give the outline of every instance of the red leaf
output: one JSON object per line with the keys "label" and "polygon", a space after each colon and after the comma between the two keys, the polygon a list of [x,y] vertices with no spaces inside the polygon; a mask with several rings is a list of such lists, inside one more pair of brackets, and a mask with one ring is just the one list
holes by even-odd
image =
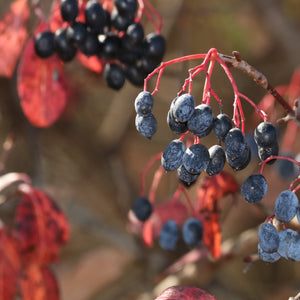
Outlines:
{"label": "red leaf", "polygon": [[45,300],[49,299],[54,300],[59,300],[59,295],[58,286],[55,278],[51,271],[48,267],[42,267],[36,264],[32,264],[23,269],[20,276],[20,284],[22,299],[25,300]]}
{"label": "red leaf", "polygon": [[92,56],[88,57],[79,51],[78,50],[77,57],[78,61],[85,67],[90,70],[97,73],[101,74],[103,70],[103,68],[106,62],[104,61],[106,60],[101,59],[95,55],[96,56]]}
{"label": "red leaf", "polygon": [[28,37],[28,34],[26,26],[27,21],[29,17],[29,9],[27,4],[28,0],[16,0],[11,4],[10,8],[6,13],[0,23],[0,76],[11,77],[15,69],[16,64],[20,56],[25,43]]}
{"label": "red leaf", "polygon": [[186,206],[179,201],[173,201],[156,206],[151,216],[144,224],[142,234],[144,243],[151,248],[153,245],[153,239],[158,237],[161,228],[166,221],[173,219],[179,226],[183,223],[187,216],[188,212]]}
{"label": "red leaf", "polygon": [[206,177],[205,181],[202,184],[198,191],[197,202],[197,211],[203,216],[202,220],[203,226],[203,241],[205,245],[209,248],[211,253],[215,258],[219,258],[221,255],[221,240],[222,238],[220,230],[219,217],[220,211],[219,206],[219,202],[226,194],[231,193],[236,193],[238,185],[235,180],[231,174],[222,172],[217,175],[210,177]]}
{"label": "red leaf", "polygon": [[44,192],[26,185],[21,191],[23,195],[16,211],[15,222],[17,230],[19,234],[20,244],[20,249],[24,263],[27,264],[33,262],[43,264],[47,264],[58,259],[60,247],[67,241],[69,234],[69,227],[64,214],[58,207],[52,199],[47,196]]}
{"label": "red leaf", "polygon": [[155,300],[180,300],[178,299],[187,300],[216,300],[216,298],[205,291],[201,289],[196,287],[182,286],[174,286],[168,288],[161,293]]}
{"label": "red leaf", "polygon": [[69,24],[63,20],[60,11],[60,0],[57,0],[53,2],[53,3],[50,16],[48,23],[49,23],[49,27],[52,32],[55,32],[57,29],[66,27]]}
{"label": "red leaf", "polygon": [[[67,93],[66,82],[63,71],[63,64],[56,55],[52,55],[50,58],[42,59],[35,54],[33,37],[31,38],[26,47],[20,64],[18,70],[18,84],[17,82],[18,93],[21,100],[21,106],[24,113],[30,122],[34,125],[40,127],[47,127],[51,125],[59,118],[65,107],[67,99]],[[42,22],[37,28],[36,33],[46,29],[46,25]]]}
{"label": "red leaf", "polygon": [[11,300],[15,299],[15,296],[17,292],[17,285],[18,275],[21,268],[20,256],[18,250],[18,245],[16,239],[2,228],[0,231],[0,275],[1,273],[0,280],[0,299]]}

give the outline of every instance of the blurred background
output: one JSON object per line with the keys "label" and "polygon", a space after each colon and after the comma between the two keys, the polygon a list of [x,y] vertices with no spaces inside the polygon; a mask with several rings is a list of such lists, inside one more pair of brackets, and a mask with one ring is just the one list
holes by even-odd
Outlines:
{"label": "blurred background", "polygon": [[[300,292],[300,265],[282,259],[271,265],[258,260],[245,275],[243,257],[255,253],[257,245],[257,226],[267,217],[263,211],[246,203],[238,193],[234,202],[230,196],[222,200],[222,216],[223,250],[233,254],[219,261],[205,259],[187,265],[169,276],[160,276],[166,268],[176,261],[185,253],[186,249],[173,252],[164,251],[156,244],[150,249],[143,245],[140,237],[135,236],[128,231],[128,212],[139,193],[140,173],[150,158],[162,150],[175,136],[166,125],[166,116],[170,105],[188,74],[188,69],[202,62],[194,61],[174,65],[166,69],[162,78],[159,91],[155,96],[154,113],[158,122],[158,131],[150,141],[136,131],[134,123],[135,115],[133,101],[141,90],[127,82],[119,92],[107,87],[102,76],[90,72],[75,62],[65,65],[65,71],[73,90],[68,105],[62,117],[51,128],[39,129],[29,124],[21,111],[16,89],[16,74],[11,80],[0,78],[0,142],[4,142],[7,135],[13,133],[16,137],[14,147],[8,159],[6,171],[25,172],[33,178],[34,185],[48,192],[66,214],[71,227],[71,238],[63,248],[59,262],[53,266],[61,290],[62,300],[150,300],[168,286],[182,284],[198,286],[210,292],[219,300],[286,299]],[[235,50],[240,52],[241,57],[265,75],[273,86],[288,84],[295,69],[300,66],[300,0],[222,0],[199,1],[167,0],[151,2],[163,18],[162,32],[167,42],[167,50],[163,61],[190,54],[205,53],[213,46],[221,53],[230,55]],[[291,178],[280,177],[275,164],[264,172],[270,186],[263,204],[272,209],[274,201],[279,192],[288,188]],[[212,80],[214,88],[223,101],[225,113],[232,115],[233,91],[221,68],[217,67]],[[240,90],[258,104],[267,91],[256,85],[248,76],[237,70],[231,70]],[[157,202],[162,202],[172,196],[178,184],[175,174],[165,174],[157,192]],[[259,170],[258,161],[254,158],[248,168],[235,174],[228,166],[226,170],[234,175],[239,184],[250,174]],[[194,81],[193,92],[196,102],[201,103],[203,76]],[[250,133],[254,128],[250,121],[254,110],[245,103],[246,127]],[[7,203],[1,206],[1,215],[6,216],[12,213],[14,205]],[[284,149],[295,156],[300,150],[299,141],[290,149]],[[11,1],[0,1],[1,16],[8,7]],[[148,33],[154,30],[153,26],[144,18],[145,29]],[[217,142],[214,138],[206,137],[203,143],[208,146]],[[147,177],[147,189],[151,183],[152,169]],[[155,81],[154,77],[149,83],[149,90],[154,87]],[[50,7],[46,0],[44,4],[45,14]],[[279,127],[284,132],[284,124]]]}

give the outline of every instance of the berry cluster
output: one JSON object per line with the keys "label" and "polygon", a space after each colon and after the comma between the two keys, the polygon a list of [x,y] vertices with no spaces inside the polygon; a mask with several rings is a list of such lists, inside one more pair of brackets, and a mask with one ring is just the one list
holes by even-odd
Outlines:
{"label": "berry cluster", "polygon": [[[90,0],[79,5],[78,0],[60,0],[60,13],[64,22],[63,26],[55,31],[54,33],[48,30],[41,32],[35,36],[35,50],[37,55],[42,58],[47,58],[56,53],[63,62],[68,62],[74,59],[78,50],[88,57],[96,55],[106,63],[103,75],[109,87],[113,89],[118,90],[122,88],[125,82],[126,78],[133,84],[141,87],[147,74],[155,69],[162,59],[166,48],[163,36],[159,33],[160,29],[145,35],[141,20],[137,17],[138,5],[137,0],[113,0],[114,7],[111,11],[104,9],[101,3],[96,0]],[[81,11],[85,12],[81,16]]]}

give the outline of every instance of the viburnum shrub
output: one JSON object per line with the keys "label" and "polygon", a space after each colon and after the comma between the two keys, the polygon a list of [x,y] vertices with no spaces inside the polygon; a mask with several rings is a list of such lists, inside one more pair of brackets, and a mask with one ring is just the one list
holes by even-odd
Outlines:
{"label": "viburnum shrub", "polygon": [[[300,187],[300,178],[299,174],[300,162],[287,155],[280,155],[281,151],[290,152],[296,137],[300,119],[298,100],[300,96],[300,81],[299,70],[295,71],[290,85],[273,88],[264,75],[242,59],[239,53],[235,51],[232,56],[222,54],[213,48],[206,53],[185,56],[164,62],[146,77],[143,90],[137,96],[134,103],[136,114],[135,124],[138,132],[150,139],[157,130],[158,126],[153,110],[155,104],[155,95],[159,90],[163,73],[168,66],[190,60],[203,60],[200,64],[188,70],[188,75],[179,91],[175,92],[166,116],[167,123],[171,131],[178,136],[150,160],[141,173],[140,195],[135,201],[129,214],[130,222],[139,228],[146,245],[151,246],[156,239],[165,250],[173,250],[181,243],[186,244],[187,248],[199,248],[197,259],[210,255],[217,259],[222,256],[221,243],[220,202],[224,195],[241,193],[244,199],[251,205],[256,205],[263,200],[271,183],[263,175],[266,164],[280,172],[285,172],[287,168],[294,174],[290,186],[279,194],[273,205],[274,214],[268,216],[258,231],[258,252],[244,259],[252,262],[258,259],[268,262],[274,262],[282,257],[294,261],[300,261],[300,235],[296,229],[288,228],[293,220],[298,219],[298,229],[300,221],[300,207],[296,192]],[[270,92],[257,104],[240,91],[229,68],[236,68],[246,73],[260,86]],[[223,69],[233,89],[233,115],[229,116],[223,108],[222,97],[216,93],[212,80],[212,76],[217,64]],[[172,197],[166,197],[165,201],[156,203],[155,196],[158,185],[166,172],[177,172],[178,186]],[[252,159],[257,156],[261,165],[260,172],[252,174],[239,186],[235,178],[240,170],[246,169]],[[193,79],[202,74],[205,78],[202,99],[193,93]],[[160,160],[160,165],[154,174],[151,186],[147,192],[145,186],[145,175]],[[244,103],[250,104],[254,111],[247,128],[244,110]],[[283,136],[283,149],[279,145],[279,128],[283,121],[287,122],[287,128]],[[148,81],[157,74],[155,86],[152,92],[148,90]],[[205,139],[208,135],[215,139],[216,144],[208,148],[205,143]],[[199,182],[195,199],[189,194],[189,188]],[[278,116],[278,108],[274,103],[279,103],[285,114],[284,118]],[[218,109],[212,109],[211,101],[216,101]],[[251,131],[255,143],[251,143],[248,136]],[[229,165],[230,173],[223,170],[225,165]]]}
{"label": "viburnum shrub", "polygon": [[[1,168],[0,185],[0,192],[3,193],[9,188],[9,192],[5,198],[8,201],[13,198],[18,200],[14,217],[12,224],[6,224],[1,218],[0,239],[0,298],[7,300],[19,298],[22,299],[49,299],[60,300],[58,285],[55,277],[51,269],[51,263],[58,261],[61,246],[66,243],[69,237],[69,225],[64,214],[57,205],[55,201],[42,189],[34,187],[30,178],[27,174],[21,173],[6,173]],[[1,158],[5,157],[12,144],[10,136],[5,143],[4,156],[2,152]],[[3,166],[3,160],[0,165]]]}
{"label": "viburnum shrub", "polygon": [[[10,78],[13,74],[19,59],[21,59],[17,68],[17,88],[22,110],[30,122],[36,127],[47,127],[53,124],[60,116],[64,110],[68,101],[68,84],[64,74],[64,64],[69,62],[76,58],[82,65],[92,71],[102,75],[110,88],[117,90],[122,88],[126,79],[135,86],[142,86],[145,76],[160,64],[166,48],[164,37],[161,35],[162,19],[149,0],[54,0],[48,20],[44,15],[40,7],[40,1],[15,0],[0,22],[0,75]],[[31,38],[26,27],[31,14],[38,18],[38,25],[31,34]],[[144,32],[143,21],[144,14],[153,25],[154,32]]]}

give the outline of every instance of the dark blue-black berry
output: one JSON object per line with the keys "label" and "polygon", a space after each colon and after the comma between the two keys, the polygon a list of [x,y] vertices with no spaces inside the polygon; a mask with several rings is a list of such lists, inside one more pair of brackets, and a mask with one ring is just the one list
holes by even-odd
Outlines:
{"label": "dark blue-black berry", "polygon": [[86,56],[90,56],[99,54],[101,49],[101,45],[98,39],[98,35],[93,32],[88,31],[86,35],[86,37],[79,47],[82,53],[86,55]]}
{"label": "dark blue-black berry", "polygon": [[261,122],[256,128],[254,132],[254,138],[258,146],[265,147],[270,147],[276,143],[277,143],[277,131],[275,127],[272,123],[268,122]]}
{"label": "dark blue-black berry", "polygon": [[51,56],[55,52],[54,41],[54,35],[52,32],[48,31],[43,31],[35,36],[34,39],[34,48],[37,55],[38,56],[42,58],[47,58]]}
{"label": "dark blue-black berry", "polygon": [[167,172],[168,171],[174,171],[179,168],[181,164],[183,155],[185,151],[185,144],[181,141],[177,139],[172,141],[171,141],[164,150],[161,159],[161,164]]}
{"label": "dark blue-black berry", "polygon": [[132,210],[137,218],[141,221],[146,221],[151,215],[153,210],[153,206],[152,205],[146,197],[138,197],[135,201],[133,205]]}
{"label": "dark blue-black berry", "polygon": [[187,187],[189,187],[193,185],[197,180],[200,175],[201,174],[193,174],[187,171],[185,167],[182,164],[177,170],[177,172],[178,178],[181,183]]}
{"label": "dark blue-black berry", "polygon": [[263,250],[268,253],[276,252],[279,246],[279,236],[278,232],[274,226],[270,223],[263,223],[259,229],[258,234],[258,238],[259,244],[262,249]]}
{"label": "dark blue-black berry", "polygon": [[103,73],[104,78],[106,81],[108,86],[112,88],[113,89],[118,90],[122,88],[125,82],[125,76],[123,68],[118,64],[113,63],[111,64],[106,63]]}
{"label": "dark blue-black berry", "polygon": [[111,14],[111,23],[114,28],[119,31],[126,31],[129,26],[134,22],[134,16],[127,16],[121,15],[117,9],[113,9],[112,13]]}
{"label": "dark blue-black berry", "polygon": [[142,115],[146,115],[152,112],[153,107],[154,105],[154,101],[153,97],[150,92],[146,91],[143,91],[139,93],[135,100],[135,102],[134,104],[136,113],[142,116]]}
{"label": "dark blue-black berry", "polygon": [[210,157],[207,148],[202,144],[194,144],[187,148],[183,155],[182,162],[183,165],[187,171],[193,174],[198,174],[204,170],[205,170],[208,165]]}
{"label": "dark blue-black berry", "polygon": [[261,174],[253,174],[248,177],[243,183],[241,187],[241,193],[245,200],[251,203],[256,203],[262,200],[265,195],[267,191],[267,183],[265,177]]}
{"label": "dark blue-black berry", "polygon": [[283,257],[287,259],[289,259],[288,254],[290,244],[292,239],[298,235],[299,234],[295,231],[289,228],[285,229],[284,229],[279,232],[279,242],[278,253]]}
{"label": "dark blue-black berry", "polygon": [[145,39],[146,45],[146,55],[150,56],[151,57],[157,57],[161,59],[162,59],[166,49],[166,44],[165,40],[163,36],[154,32],[152,32],[147,35]]}
{"label": "dark blue-black berry", "polygon": [[261,259],[266,262],[271,263],[275,262],[279,260],[281,256],[280,255],[277,251],[269,253],[269,252],[264,251],[260,245],[259,243],[258,246],[258,254]]}
{"label": "dark blue-black berry", "polygon": [[128,27],[126,31],[127,41],[128,45],[130,45],[130,49],[131,48],[140,43],[144,40],[144,30],[142,25],[139,21],[139,23],[134,23],[129,26]]}
{"label": "dark blue-black berry", "polygon": [[210,132],[213,126],[214,121],[214,117],[210,106],[205,104],[201,104],[197,106],[196,106],[193,113],[187,122],[188,128],[190,131],[199,137],[203,137],[207,136]]}
{"label": "dark blue-black berry", "polygon": [[188,130],[187,123],[188,122],[181,123],[176,121],[174,117],[172,116],[172,112],[170,109],[167,115],[167,123],[169,127],[174,133],[179,134],[186,132]]}
{"label": "dark blue-black berry", "polygon": [[225,152],[227,161],[230,166],[231,166],[233,170],[238,171],[242,170],[247,167],[250,162],[251,158],[251,151],[250,147],[246,144],[245,143],[245,147],[241,149],[241,152],[237,155],[230,156],[227,152]]}
{"label": "dark blue-black berry", "polygon": [[135,124],[137,131],[141,133],[144,136],[150,139],[155,133],[157,129],[157,123],[156,119],[152,113],[150,113],[144,116],[136,115]]}
{"label": "dark blue-black berry", "polygon": [[136,13],[138,4],[137,5],[137,0],[114,0],[114,4],[118,11],[120,15],[131,18],[134,17],[135,13]]}
{"label": "dark blue-black berry", "polygon": [[[279,147],[278,143],[276,143],[271,146],[267,147],[258,146],[258,155],[260,160],[263,161],[272,156],[277,156],[279,151]],[[271,164],[275,163],[276,159],[272,159],[268,161],[267,164],[271,165]]]}
{"label": "dark blue-black berry", "polygon": [[126,78],[130,81],[129,82],[136,86],[141,87],[142,87],[144,83],[144,79],[146,78],[146,75],[140,67],[133,65],[128,65],[125,69]]}
{"label": "dark blue-black berry", "polygon": [[203,227],[202,223],[199,219],[195,218],[188,218],[184,223],[182,227],[182,234],[184,242],[189,246],[195,246],[200,244],[202,240],[203,234]]}
{"label": "dark blue-black berry", "polygon": [[178,240],[179,240],[179,229],[177,223],[173,220],[168,220],[168,221],[164,223],[159,233],[159,243],[162,248],[166,250],[173,250],[176,248]]}
{"label": "dark blue-black berry", "polygon": [[60,3],[60,12],[62,17],[64,21],[68,22],[72,22],[75,21],[79,11],[78,2],[77,0],[61,0]]}
{"label": "dark blue-black berry", "polygon": [[226,160],[226,158],[224,150],[220,145],[214,145],[208,149],[210,158],[209,161],[209,162],[205,170],[208,175],[212,176],[220,173],[224,167]]}
{"label": "dark blue-black berry", "polygon": [[92,30],[96,33],[102,33],[104,29],[104,27],[106,23],[106,14],[101,4],[96,0],[89,0],[86,5],[85,10],[85,17],[86,25]]}
{"label": "dark blue-black berry", "polygon": [[171,105],[171,111],[174,118],[177,122],[181,122],[183,123],[188,121],[192,115],[195,109],[195,101],[193,96],[189,94],[184,94],[175,98],[173,101]]}
{"label": "dark blue-black berry", "polygon": [[230,158],[234,160],[236,158],[241,156],[241,152],[246,148],[246,145],[244,135],[240,129],[238,128],[231,128],[226,135],[225,140],[225,149],[226,153]]}
{"label": "dark blue-black berry", "polygon": [[87,30],[85,24],[81,22],[75,22],[67,28],[67,37],[70,42],[77,46],[78,46],[83,43],[86,38],[87,34]]}
{"label": "dark blue-black berry", "polygon": [[107,34],[102,41],[101,53],[101,57],[107,60],[109,60],[116,59],[120,50],[121,45],[121,41],[120,39],[117,35],[113,34]]}
{"label": "dark blue-black berry", "polygon": [[229,131],[229,130],[233,128],[233,123],[230,117],[227,115],[223,113],[217,116],[214,121],[214,130],[216,135],[218,139],[224,142],[226,136]]}
{"label": "dark blue-black berry", "polygon": [[67,35],[67,29],[60,28],[55,32],[54,39],[54,44],[56,52],[59,57],[62,61],[67,62],[71,61],[75,56],[77,51],[77,48],[68,40]]}

